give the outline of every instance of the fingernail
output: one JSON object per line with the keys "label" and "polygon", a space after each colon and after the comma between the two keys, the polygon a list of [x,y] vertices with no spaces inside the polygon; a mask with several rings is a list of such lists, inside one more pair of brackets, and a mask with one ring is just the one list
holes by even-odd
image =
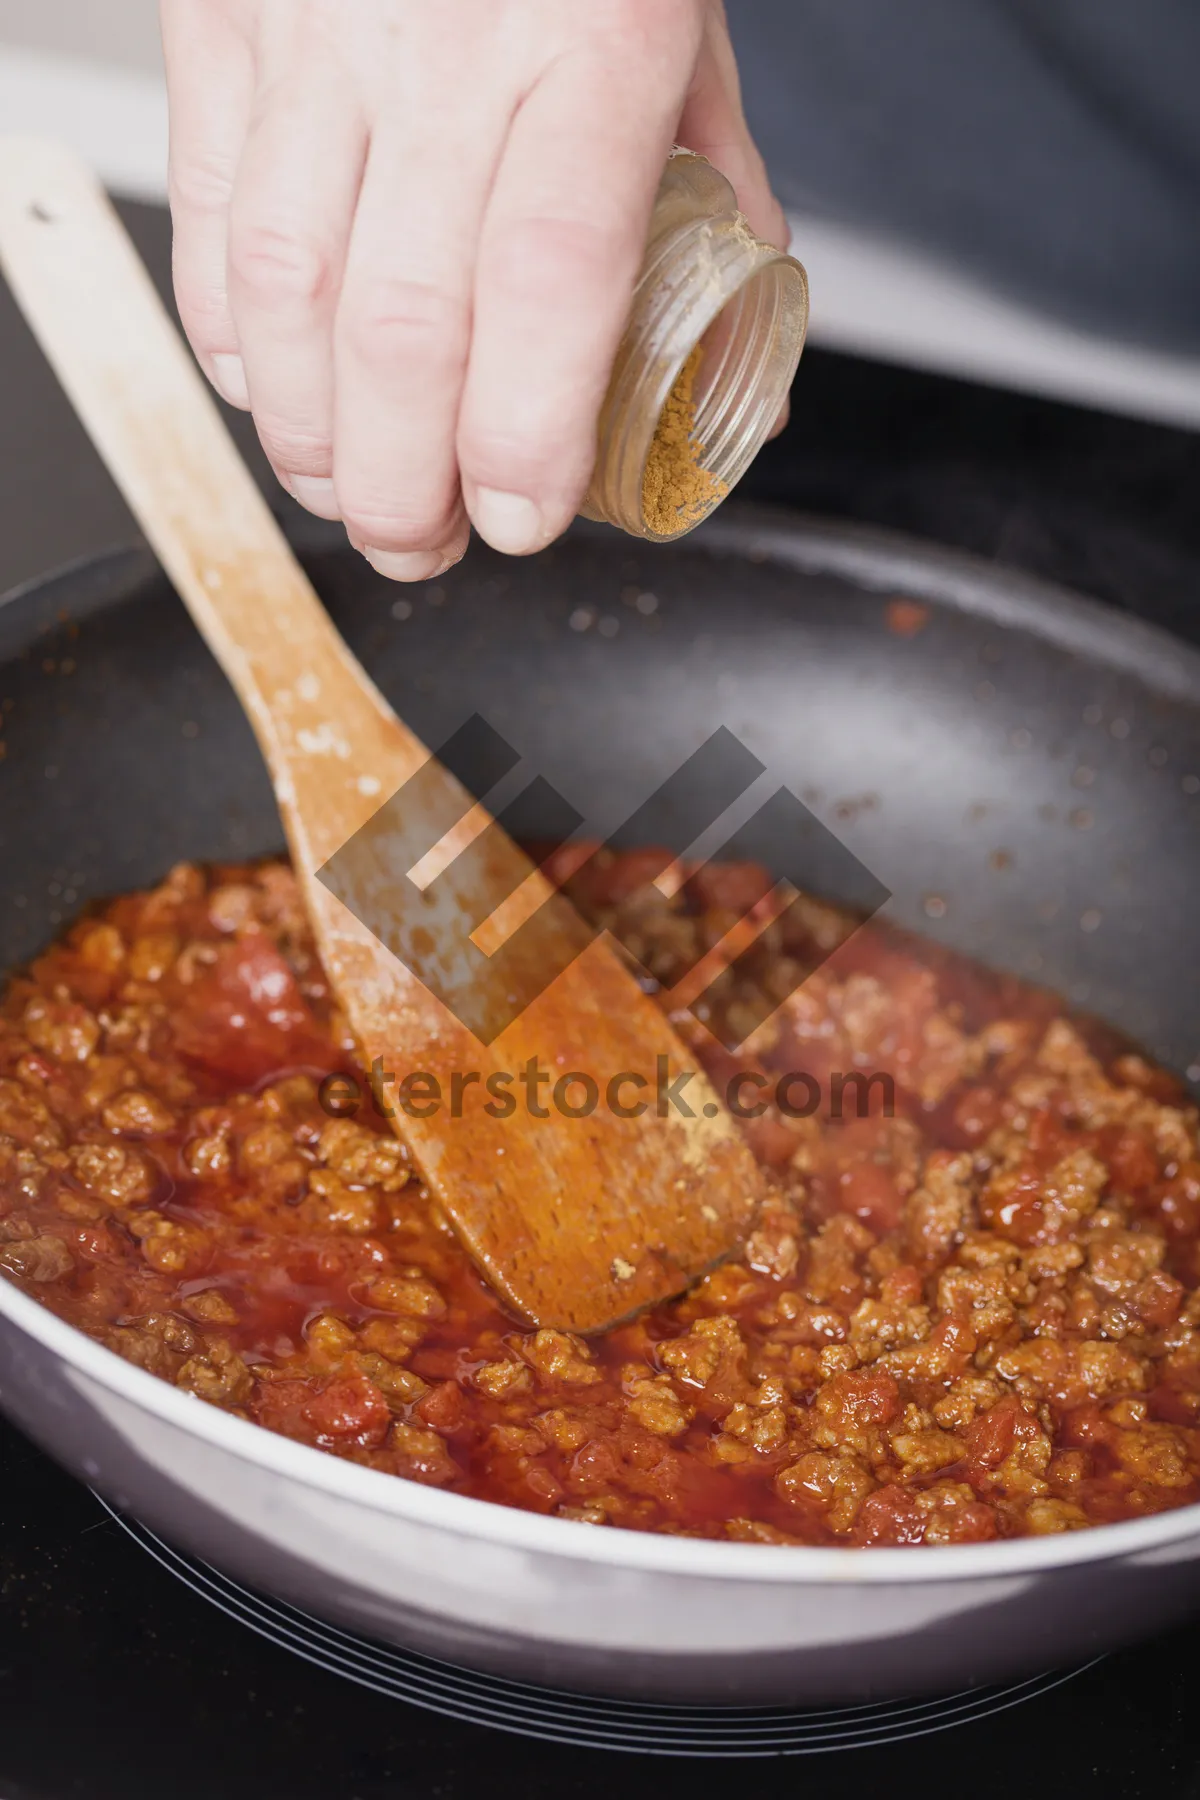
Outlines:
{"label": "fingernail", "polygon": [[421,552],[390,552],[366,545],[361,552],[370,565],[381,575],[391,580],[410,582],[430,579],[439,574],[449,565],[443,551]]}
{"label": "fingernail", "polygon": [[332,479],[288,473],[284,482],[289,491],[300,504],[317,517],[334,522],[341,517]]}
{"label": "fingernail", "polygon": [[524,554],[541,547],[547,537],[540,509],[526,496],[481,487],[476,493],[472,511],[474,524],[482,537],[495,549],[508,554]]}
{"label": "fingernail", "polygon": [[249,410],[250,400],[244,366],[240,355],[228,353],[214,353],[211,358],[212,370],[219,391],[228,403],[243,410]]}

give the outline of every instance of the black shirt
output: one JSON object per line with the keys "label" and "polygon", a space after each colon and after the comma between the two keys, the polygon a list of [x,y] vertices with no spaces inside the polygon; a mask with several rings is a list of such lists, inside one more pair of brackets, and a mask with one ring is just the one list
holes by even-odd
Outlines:
{"label": "black shirt", "polygon": [[1000,291],[1086,329],[1165,350],[1200,351],[1200,0],[726,0],[742,71],[747,111],[781,199],[790,207],[834,218],[911,245]]}

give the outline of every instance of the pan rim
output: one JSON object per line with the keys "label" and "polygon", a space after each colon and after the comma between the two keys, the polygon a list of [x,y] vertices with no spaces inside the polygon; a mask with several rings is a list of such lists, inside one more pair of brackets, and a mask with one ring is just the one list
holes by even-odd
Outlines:
{"label": "pan rim", "polygon": [[[701,526],[670,547],[673,555],[736,555],[814,575],[829,574],[880,595],[931,599],[952,611],[993,621],[998,627],[1023,630],[1063,650],[1134,675],[1156,692],[1180,703],[1200,706],[1200,648],[1163,627],[1061,584],[919,536],[781,507],[732,501]],[[133,589],[156,577],[168,579],[146,543],[131,539],[73,559],[0,592],[0,613],[86,579],[111,581],[112,588],[89,611],[122,603],[116,587]],[[348,549],[339,526],[312,518],[284,521],[290,542],[301,557]],[[582,544],[615,543],[612,529],[577,519],[562,542]]]}
{"label": "pan rim", "polygon": [[810,574],[835,574],[876,592],[930,598],[957,611],[996,622],[998,626],[1025,630],[1064,650],[1131,672],[1169,698],[1200,705],[1200,648],[1157,624],[1066,586],[986,558],[905,533],[771,507],[745,505],[727,522],[718,514],[695,534],[697,548],[734,551]]}
{"label": "pan rim", "polygon": [[[222,1411],[131,1364],[3,1279],[0,1283],[0,1314],[79,1374],[132,1405],[229,1456],[299,1485],[392,1517],[506,1549],[535,1550],[560,1559],[667,1576],[685,1575],[707,1580],[833,1586],[862,1584],[888,1587],[1041,1574],[1086,1564],[1125,1561],[1200,1535],[1200,1502],[1146,1517],[1053,1536],[1016,1538],[979,1544],[894,1548],[726,1543],[617,1528],[602,1530],[582,1522],[546,1516],[435,1488],[349,1462]],[[88,1477],[103,1488],[103,1477]]]}

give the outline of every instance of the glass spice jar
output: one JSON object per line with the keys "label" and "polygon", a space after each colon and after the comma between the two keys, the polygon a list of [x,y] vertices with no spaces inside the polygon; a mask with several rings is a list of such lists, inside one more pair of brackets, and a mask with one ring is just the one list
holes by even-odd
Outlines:
{"label": "glass spice jar", "polygon": [[808,283],[801,263],[753,235],[739,211],[732,185],[705,158],[677,148],[668,161],[653,211],[645,256],[598,424],[597,459],[582,514],[650,541],[672,541],[706,518],[739,480],[767,438],[787,397],[801,355],[808,319]]}

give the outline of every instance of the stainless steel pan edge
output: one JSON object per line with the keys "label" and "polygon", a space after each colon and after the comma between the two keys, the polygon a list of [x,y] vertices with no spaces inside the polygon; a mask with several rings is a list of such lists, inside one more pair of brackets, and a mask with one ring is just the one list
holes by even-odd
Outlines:
{"label": "stainless steel pan edge", "polygon": [[429,1489],[344,1463],[214,1410],[120,1360],[5,1284],[0,1287],[0,1406],[77,1475],[171,1540],[251,1585],[359,1631],[461,1664],[573,1690],[709,1703],[847,1702],[940,1691],[1016,1677],[1086,1657],[1178,1619],[1200,1601],[1200,1507],[1060,1538],[908,1551],[828,1550],[711,1543],[606,1530],[530,1515]]}

